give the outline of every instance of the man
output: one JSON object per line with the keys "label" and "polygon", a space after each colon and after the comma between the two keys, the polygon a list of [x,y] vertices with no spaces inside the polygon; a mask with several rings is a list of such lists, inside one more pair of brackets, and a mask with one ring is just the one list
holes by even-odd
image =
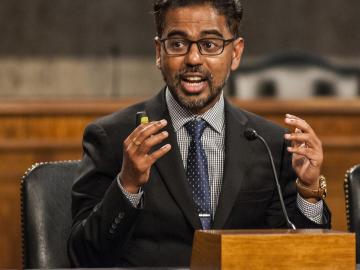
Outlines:
{"label": "man", "polygon": [[[155,40],[156,50],[156,65],[161,71],[167,86],[154,98],[96,121],[87,127],[83,140],[84,153],[79,173],[73,187],[73,227],[69,242],[69,255],[75,266],[189,266],[194,231],[198,229],[210,229],[286,228],[287,224],[283,216],[269,159],[260,140],[248,141],[244,136],[245,129],[250,126],[266,139],[272,151],[286,206],[291,221],[298,227],[321,227],[326,228],[330,226],[330,214],[319,195],[320,170],[323,158],[321,142],[308,124],[297,116],[287,115],[285,121],[294,132],[286,135],[284,129],[254,114],[233,108],[223,96],[222,90],[230,72],[238,68],[245,41],[238,35],[242,12],[239,0],[203,0],[156,0],[154,4],[155,17],[158,35]],[[134,119],[137,111],[146,111],[151,122],[136,127]],[[295,183],[297,177],[299,182],[298,195]]]}

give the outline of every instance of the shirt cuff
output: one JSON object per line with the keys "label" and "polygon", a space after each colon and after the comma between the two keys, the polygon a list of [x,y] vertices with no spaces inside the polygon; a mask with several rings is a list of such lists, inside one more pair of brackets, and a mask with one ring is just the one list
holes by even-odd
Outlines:
{"label": "shirt cuff", "polygon": [[118,174],[117,177],[117,181],[118,185],[125,196],[127,198],[134,208],[136,208],[138,207],[142,197],[143,193],[144,193],[142,189],[140,188],[139,192],[135,194],[133,193],[128,192],[121,184],[120,178],[120,174]]}
{"label": "shirt cuff", "polygon": [[298,194],[297,195],[297,205],[301,212],[308,218],[312,221],[318,224],[322,224],[323,222],[323,200],[321,200],[316,203],[311,203],[307,201]]}

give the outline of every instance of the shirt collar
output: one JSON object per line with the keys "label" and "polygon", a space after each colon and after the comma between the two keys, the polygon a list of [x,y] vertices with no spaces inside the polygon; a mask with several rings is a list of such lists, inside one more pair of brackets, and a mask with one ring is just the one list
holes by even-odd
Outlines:
{"label": "shirt collar", "polygon": [[168,88],[166,90],[166,102],[173,125],[176,133],[181,128],[188,122],[194,119],[199,117],[206,121],[216,132],[221,133],[224,125],[224,102],[223,91],[219,99],[212,108],[211,108],[202,115],[195,115],[185,108],[184,108],[177,102]]}

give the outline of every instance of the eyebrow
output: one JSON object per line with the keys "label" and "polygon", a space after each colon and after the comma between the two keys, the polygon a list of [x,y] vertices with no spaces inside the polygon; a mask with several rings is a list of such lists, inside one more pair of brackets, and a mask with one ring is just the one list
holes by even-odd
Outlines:
{"label": "eyebrow", "polygon": [[217,37],[223,38],[223,35],[217,30],[206,30],[201,32],[201,36],[212,35],[219,36]]}
{"label": "eyebrow", "polygon": [[[217,30],[205,30],[201,32],[200,35],[202,37],[209,35],[214,35],[220,38],[223,38],[223,35]],[[188,37],[188,34],[186,32],[179,30],[173,30],[175,31],[170,31],[167,36],[167,38],[174,37],[172,36],[177,36]]]}
{"label": "eyebrow", "polygon": [[186,32],[178,30],[173,30],[175,31],[170,31],[167,36],[167,38],[175,36],[181,36],[185,37],[187,36]]}

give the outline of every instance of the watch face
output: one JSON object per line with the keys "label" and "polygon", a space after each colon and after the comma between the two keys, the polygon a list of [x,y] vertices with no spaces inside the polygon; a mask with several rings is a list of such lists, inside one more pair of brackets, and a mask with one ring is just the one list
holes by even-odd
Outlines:
{"label": "watch face", "polygon": [[302,197],[306,199],[309,198],[313,198],[322,199],[326,197],[327,193],[327,189],[325,177],[321,175],[318,179],[319,183],[319,185],[318,189],[314,190],[310,189],[305,186],[303,186],[299,180],[298,178],[296,181],[297,190]]}

